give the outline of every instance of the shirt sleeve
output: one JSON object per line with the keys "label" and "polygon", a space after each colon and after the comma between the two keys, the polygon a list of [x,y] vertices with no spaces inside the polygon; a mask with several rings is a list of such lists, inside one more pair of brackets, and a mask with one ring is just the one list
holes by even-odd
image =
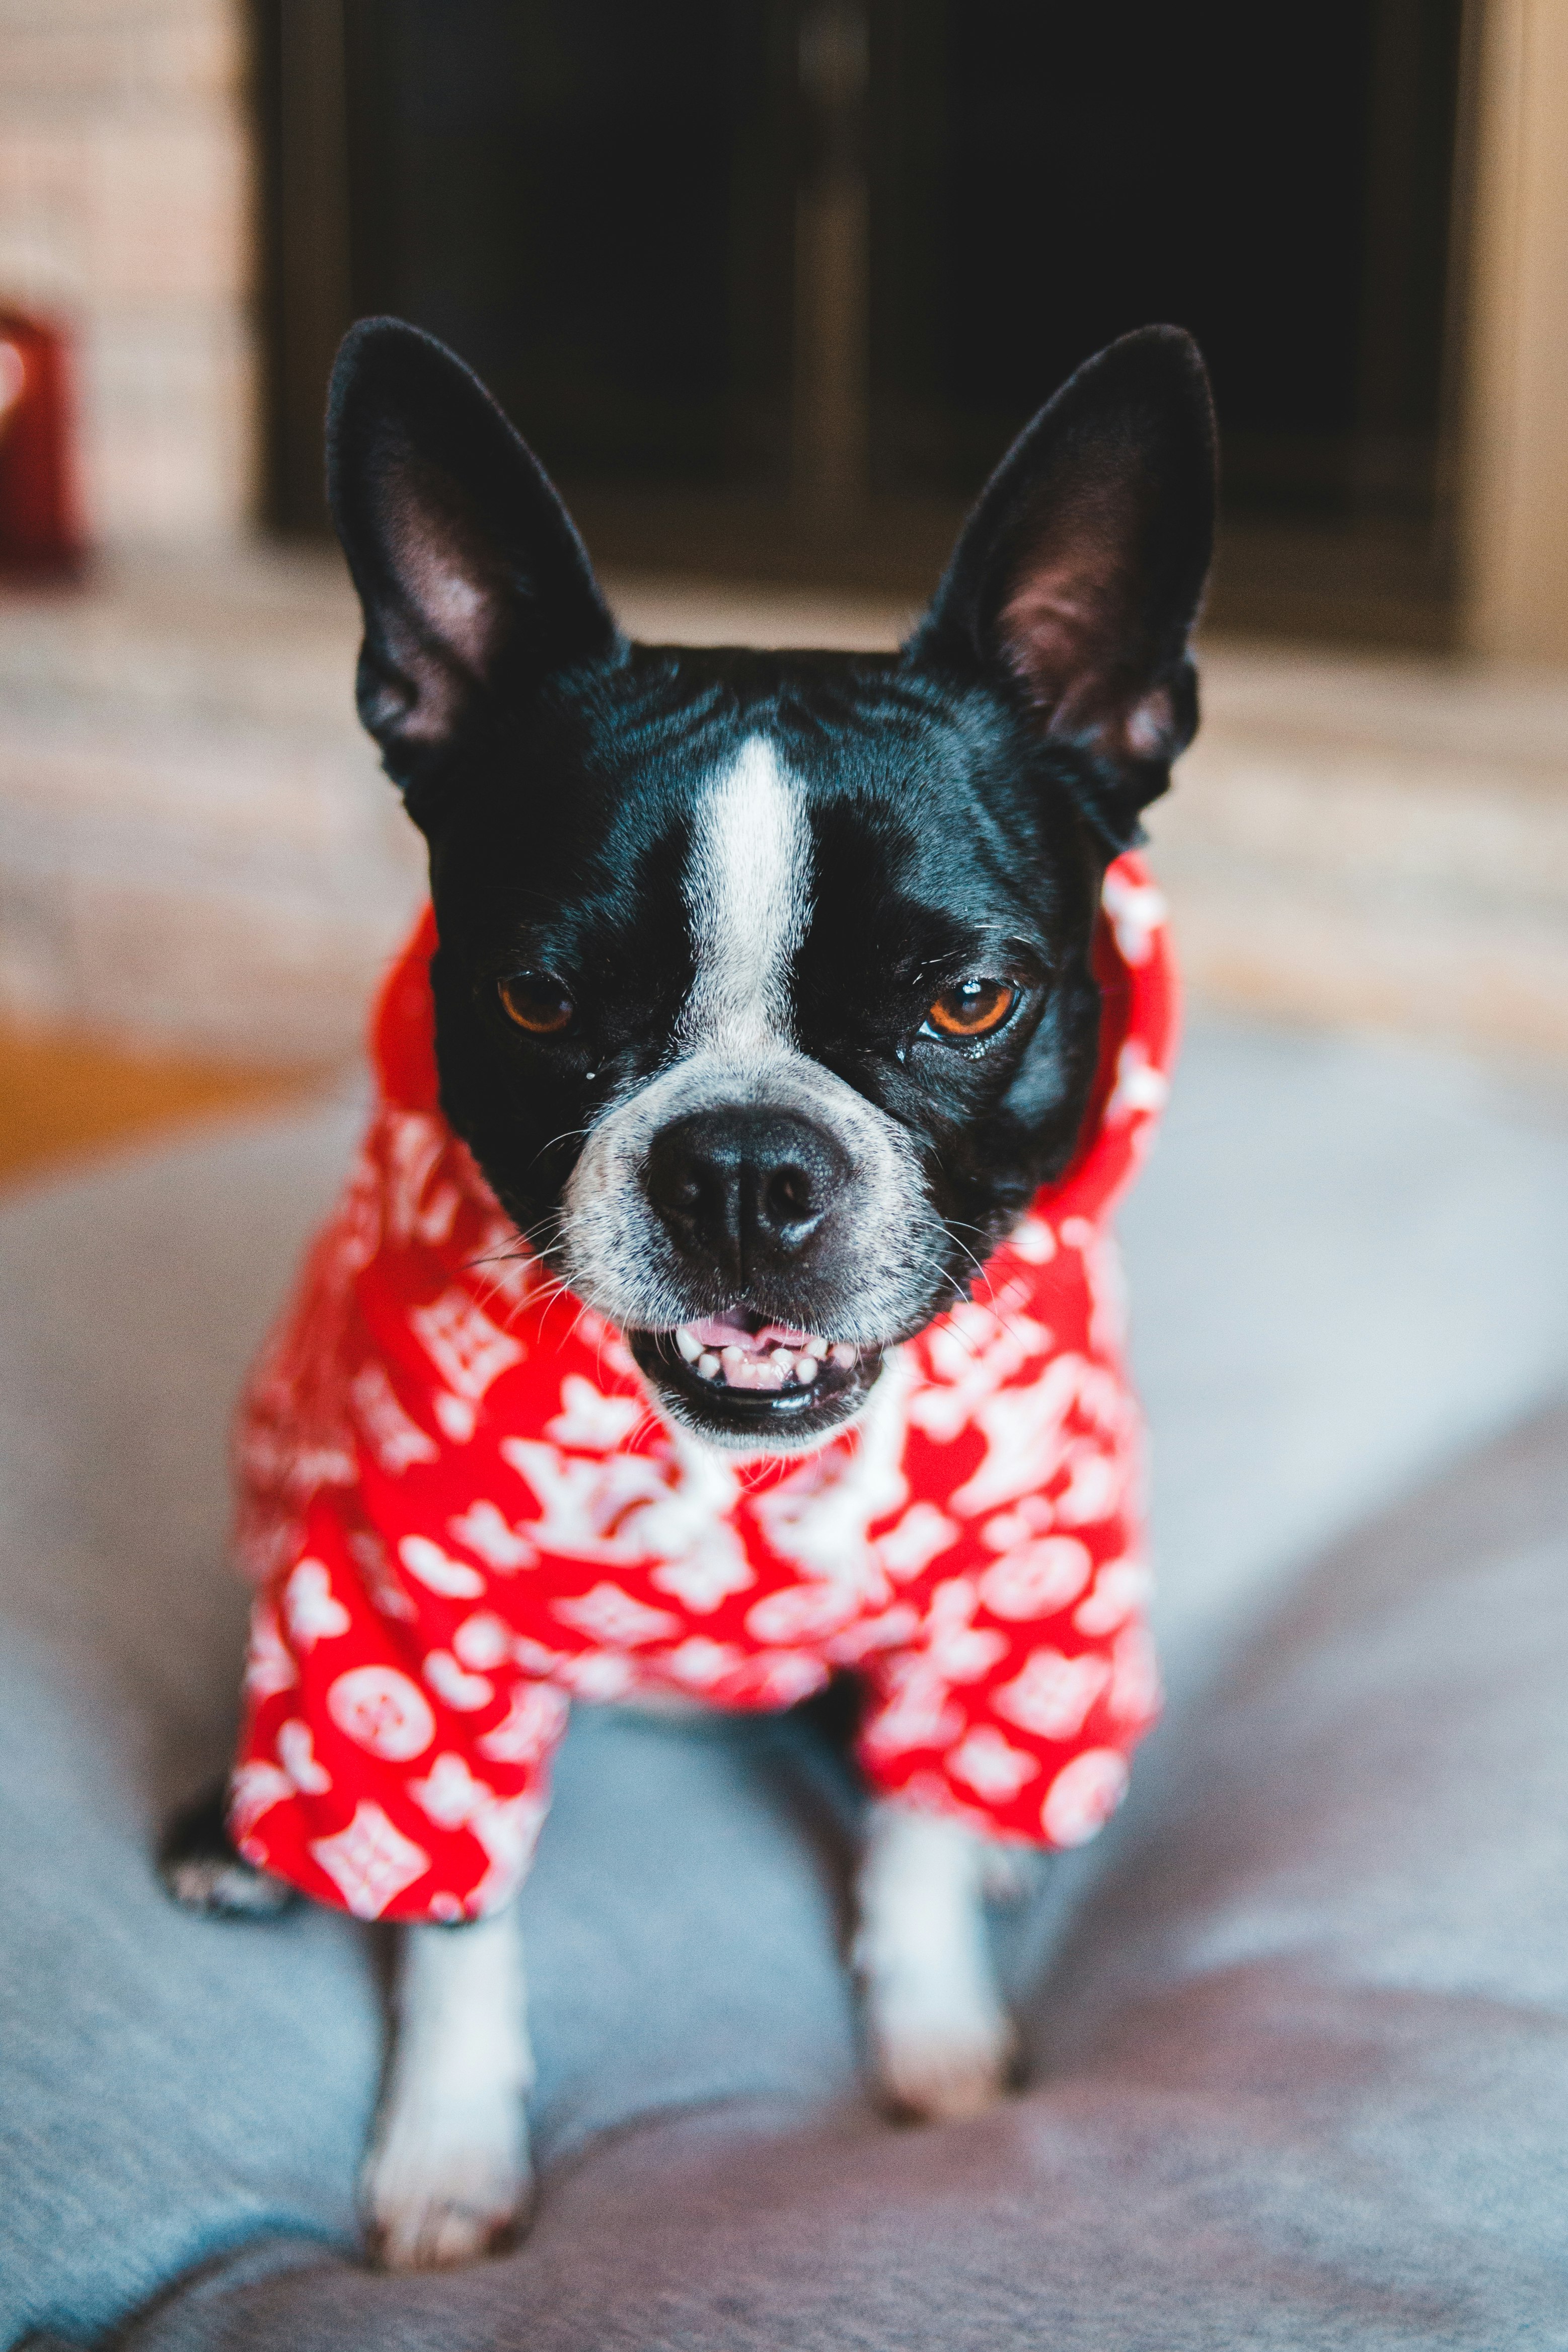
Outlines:
{"label": "shirt sleeve", "polygon": [[[907,1645],[866,1662],[866,1697],[858,1746],[859,1761],[873,1791],[926,1810],[961,1817],[983,1835],[1061,1849],[1083,1843],[1102,1827],[1126,1793],[1129,1753],[1158,1712],[1159,1692],[1152,1643],[1140,1613],[1147,1572],[1134,1560],[1106,1561],[1075,1607],[1042,1621],[1011,1622],[986,1601],[986,1577],[958,1576],[936,1585],[916,1637]],[[999,1589],[990,1598],[1007,1607],[1008,1594]]]}
{"label": "shirt sleeve", "polygon": [[229,1826],[241,1856],[319,1901],[365,1918],[450,1922],[484,1916],[509,1901],[526,1871],[548,1801],[549,1765],[569,1714],[564,1694],[517,1671],[510,1632],[497,1616],[457,1595],[438,1622],[413,1602],[370,1528],[355,1525],[333,1498],[317,1498],[296,1555],[271,1578],[254,1605],[246,1675],[244,1727],[231,1785]]}

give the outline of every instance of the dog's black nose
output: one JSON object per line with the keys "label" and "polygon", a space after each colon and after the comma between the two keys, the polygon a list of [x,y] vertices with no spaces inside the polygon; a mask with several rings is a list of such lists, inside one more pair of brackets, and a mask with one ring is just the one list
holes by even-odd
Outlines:
{"label": "dog's black nose", "polygon": [[752,1105],[691,1114],[659,1130],[649,1150],[644,1180],[646,1193],[684,1257],[714,1266],[741,1286],[757,1271],[797,1260],[821,1231],[852,1171],[844,1151],[826,1132],[794,1113]]}

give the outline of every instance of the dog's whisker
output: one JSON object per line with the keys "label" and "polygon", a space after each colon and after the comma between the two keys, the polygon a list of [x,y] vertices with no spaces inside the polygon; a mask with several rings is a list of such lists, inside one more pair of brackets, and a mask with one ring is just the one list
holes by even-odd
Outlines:
{"label": "dog's whisker", "polygon": [[[1003,1332],[1027,1354],[1030,1349],[1022,1337],[990,1298],[976,1299],[971,1297],[969,1303],[990,1316]],[[976,1226],[961,1228],[956,1220],[951,1227],[956,1246],[974,1267],[977,1276],[984,1281],[987,1277],[986,1266],[968,1246],[957,1238],[960,1229],[967,1229],[983,1234],[985,1229]],[[950,1326],[956,1337],[977,1357],[979,1352],[977,1346],[955,1326]]]}
{"label": "dog's whisker", "polygon": [[564,1129],[540,1146],[528,1164],[531,1168],[559,1144],[568,1140],[587,1137],[592,1131],[590,1127]]}
{"label": "dog's whisker", "polygon": [[634,1449],[648,1432],[663,1426],[661,1417],[657,1410],[650,1403],[645,1408],[641,1417],[632,1429],[627,1441],[629,1448]]}

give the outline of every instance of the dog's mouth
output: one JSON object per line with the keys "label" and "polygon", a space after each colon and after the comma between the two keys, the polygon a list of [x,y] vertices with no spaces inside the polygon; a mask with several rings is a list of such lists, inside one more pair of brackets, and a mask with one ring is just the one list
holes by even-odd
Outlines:
{"label": "dog's mouth", "polygon": [[880,1344],[834,1340],[742,1308],[734,1308],[663,1331],[633,1330],[626,1334],[634,1358],[648,1381],[673,1401],[685,1422],[736,1442],[764,1443],[770,1433],[792,1447],[809,1443],[851,1417],[864,1402],[881,1370],[883,1351]]}

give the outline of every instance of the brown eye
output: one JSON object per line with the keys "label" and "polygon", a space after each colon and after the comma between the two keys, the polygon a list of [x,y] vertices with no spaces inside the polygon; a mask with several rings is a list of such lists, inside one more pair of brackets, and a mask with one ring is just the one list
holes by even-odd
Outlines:
{"label": "brown eye", "polygon": [[927,1018],[931,1027],[946,1036],[963,1039],[979,1038],[998,1029],[1012,1011],[1018,992],[1009,984],[998,981],[983,979],[960,983],[944,992],[929,1007]]}
{"label": "brown eye", "polygon": [[552,974],[527,971],[498,982],[498,991],[504,1008],[512,1021],[528,1034],[540,1036],[559,1034],[567,1029],[574,1017],[575,1006],[570,993]]}

